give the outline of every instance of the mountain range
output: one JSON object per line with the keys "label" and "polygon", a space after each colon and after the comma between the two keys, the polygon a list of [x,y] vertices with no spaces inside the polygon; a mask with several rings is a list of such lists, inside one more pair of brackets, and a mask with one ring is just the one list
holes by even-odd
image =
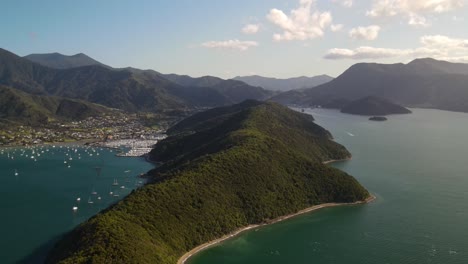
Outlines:
{"label": "mountain range", "polygon": [[58,53],[54,53],[38,54],[31,54],[23,57],[31,61],[51,68],[60,69],[66,69],[80,67],[84,66],[99,65],[107,68],[111,68],[111,67],[99,62],[88,56],[82,53],[77,54],[69,56]]}
{"label": "mountain range", "polygon": [[[406,107],[434,108],[453,111],[468,112],[468,64],[453,63],[431,59],[417,59],[406,64],[399,63],[395,64],[360,63],[353,65],[342,74],[334,79],[328,76],[304,77],[285,79],[266,78],[259,76],[238,77],[228,80],[212,76],[206,76],[195,78],[185,75],[165,74],[152,70],[144,70],[132,68],[112,68],[83,54],[68,56],[56,53],[46,54],[34,54],[21,57],[0,48],[0,84],[3,89],[14,89],[30,95],[72,99],[81,103],[86,102],[131,112],[141,111],[163,113],[175,113],[192,109],[214,107],[233,104],[249,99],[274,101],[289,105],[312,106],[317,105],[340,109],[351,102],[369,96],[379,97]],[[0,114],[4,120],[15,118],[11,111],[4,111]],[[42,110],[48,111],[46,106],[37,106]],[[280,89],[296,89],[284,92]],[[321,82],[326,82],[313,87]]]}
{"label": "mountain range", "polygon": [[414,60],[407,64],[395,64],[359,63],[352,66],[342,74],[328,83],[310,89],[290,91],[274,96],[272,100],[285,104],[307,106],[321,105],[336,108],[340,108],[352,101],[368,96],[374,96],[383,98],[404,106],[411,107],[432,108],[463,112],[468,112],[468,64],[454,63],[425,58]]}
{"label": "mountain range", "polygon": [[[3,49],[0,49],[0,85],[27,93],[32,95],[51,96],[81,100],[127,111],[134,112],[138,111],[165,112],[204,107],[212,107],[233,104],[249,99],[265,100],[273,93],[259,87],[253,87],[239,81],[225,80],[215,77],[187,78],[191,81],[186,83],[173,81],[168,79],[188,79],[177,75],[166,75],[150,70],[142,70],[130,68],[114,69],[93,60],[85,55],[65,56],[59,54],[31,55],[23,58]],[[202,79],[211,78],[217,81],[203,84]],[[91,65],[72,67],[83,63]],[[31,58],[39,63],[33,62]]]}
{"label": "mountain range", "polygon": [[320,75],[312,77],[308,77],[304,76],[292,78],[284,79],[272,78],[264,77],[256,75],[250,76],[239,76],[232,79],[242,81],[250,85],[262,87],[262,88],[274,91],[286,91],[299,89],[312,88],[330,81],[334,78],[327,75]]}

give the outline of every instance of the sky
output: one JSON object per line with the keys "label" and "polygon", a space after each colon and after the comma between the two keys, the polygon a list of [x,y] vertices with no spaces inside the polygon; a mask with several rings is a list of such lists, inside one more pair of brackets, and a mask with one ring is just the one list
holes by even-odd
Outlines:
{"label": "sky", "polygon": [[22,56],[34,53],[58,52],[67,55],[82,53],[113,67],[131,67],[155,70],[164,73],[188,74],[195,77],[209,75],[230,78],[240,75],[258,75],[281,78],[326,74],[337,76],[357,62],[406,63],[416,58],[429,57],[457,62],[468,62],[468,0],[235,0],[99,0],[64,1],[60,0],[2,0],[0,12],[0,47]]}

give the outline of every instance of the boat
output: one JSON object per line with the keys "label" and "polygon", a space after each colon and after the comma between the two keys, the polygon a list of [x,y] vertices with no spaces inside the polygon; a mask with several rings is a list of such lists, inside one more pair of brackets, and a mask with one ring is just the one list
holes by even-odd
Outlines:
{"label": "boat", "polygon": [[125,186],[122,185],[120,188],[123,189],[125,189]]}
{"label": "boat", "polygon": [[77,211],[78,210],[78,206],[77,208],[76,206],[72,208],[73,211]]}
{"label": "boat", "polygon": [[94,203],[89,196],[88,203],[89,204],[93,204]]}
{"label": "boat", "polygon": [[114,178],[114,181],[112,185],[114,186],[118,186],[119,184],[117,180],[117,179]]}
{"label": "boat", "polygon": [[81,200],[81,198],[79,197],[75,200],[78,202],[82,201]]}
{"label": "boat", "polygon": [[18,176],[19,174],[15,168],[15,174],[13,175]]}

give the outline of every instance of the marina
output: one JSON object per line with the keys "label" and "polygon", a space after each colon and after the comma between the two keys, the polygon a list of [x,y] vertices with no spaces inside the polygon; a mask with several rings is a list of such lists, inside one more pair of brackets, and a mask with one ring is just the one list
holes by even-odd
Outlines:
{"label": "marina", "polygon": [[[0,231],[2,235],[0,257],[3,263],[38,263],[37,259],[43,259],[48,250],[52,247],[56,238],[126,196],[134,189],[142,186],[146,181],[139,176],[154,167],[142,158],[132,157],[124,159],[117,157],[115,149],[97,146],[82,146],[71,144],[65,145],[46,145],[30,147],[16,147],[0,148],[0,206],[5,217],[0,218]],[[11,228],[21,226],[22,232],[18,232],[17,228]],[[123,181],[126,186],[121,189]],[[114,186],[114,181],[119,184]]]}
{"label": "marina", "polygon": [[109,148],[119,149],[119,151],[116,155],[120,157],[140,157],[146,155],[151,151],[153,146],[160,140],[165,139],[167,135],[162,134],[154,136],[150,139],[132,139],[112,140],[101,143],[98,145]]}

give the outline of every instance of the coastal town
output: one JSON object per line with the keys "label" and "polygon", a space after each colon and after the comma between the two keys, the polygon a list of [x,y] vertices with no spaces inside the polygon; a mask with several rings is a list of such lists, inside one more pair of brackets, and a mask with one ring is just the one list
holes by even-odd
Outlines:
{"label": "coastal town", "polygon": [[118,155],[123,156],[140,156],[149,152],[154,144],[159,140],[165,138],[164,129],[166,125],[155,125],[149,126],[144,123],[141,117],[135,114],[129,114],[125,115],[106,115],[90,117],[80,121],[64,122],[55,122],[39,127],[34,127],[22,125],[0,130],[0,146],[30,146],[42,144],[77,142],[105,147],[118,148],[123,148],[127,151]]}

